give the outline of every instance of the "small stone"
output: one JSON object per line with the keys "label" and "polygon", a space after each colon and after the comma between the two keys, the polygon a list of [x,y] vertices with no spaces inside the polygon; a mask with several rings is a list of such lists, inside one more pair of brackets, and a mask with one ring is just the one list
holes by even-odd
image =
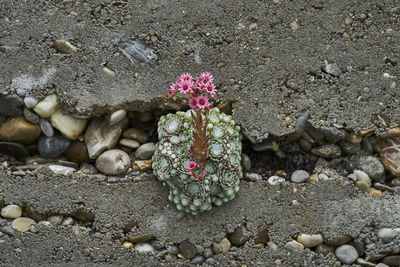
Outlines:
{"label": "small stone", "polygon": [[87,119],[77,119],[70,115],[63,114],[63,110],[60,108],[53,113],[50,118],[51,124],[57,129],[65,136],[70,139],[74,140],[82,133],[85,128],[87,123]]}
{"label": "small stone", "polygon": [[389,241],[391,240],[398,235],[400,235],[400,228],[382,228],[378,230],[378,235],[377,233],[378,238],[383,239],[385,241]]}
{"label": "small stone", "polygon": [[357,251],[353,246],[349,245],[345,244],[347,245],[342,245],[337,248],[336,247],[335,254],[339,261],[345,264],[351,264],[356,261],[359,256]]}
{"label": "small stone", "polygon": [[201,255],[198,255],[196,256],[192,259],[191,264],[201,264],[205,261],[205,257]]}
{"label": "small stone", "polygon": [[315,250],[316,253],[319,254],[323,254],[325,256],[329,254],[330,253],[334,254],[335,250],[336,249],[332,246],[330,246],[326,244],[320,244],[320,246],[319,244]]}
{"label": "small stone", "polygon": [[358,170],[354,170],[353,173],[355,176],[357,181],[362,181],[368,184],[368,186],[371,186],[371,180],[368,175],[368,173],[367,175],[364,171]]}
{"label": "small stone", "polygon": [[378,151],[380,155],[381,161],[385,169],[392,175],[396,177],[400,177],[400,137],[392,137],[390,138],[380,139],[376,141],[375,146],[376,150]]}
{"label": "small stone", "polygon": [[150,241],[154,239],[154,237],[150,235],[134,235],[136,236],[131,236],[128,240],[134,244],[145,243]]}
{"label": "small stone", "polygon": [[76,141],[71,142],[67,149],[65,151],[65,155],[67,159],[73,162],[79,163],[84,163],[89,161],[89,157],[88,152],[86,146],[84,142],[75,140]]}
{"label": "small stone", "polygon": [[5,218],[11,218],[13,219],[21,217],[22,213],[22,209],[17,205],[8,205],[3,208],[2,208],[1,212],[1,216]]}
{"label": "small stone", "polygon": [[246,173],[245,177],[247,181],[248,180],[253,182],[257,181],[262,180],[262,176],[260,174],[256,173]]}
{"label": "small stone", "polygon": [[296,170],[296,171],[292,173],[291,177],[291,181],[295,183],[300,183],[304,182],[310,177],[309,173],[303,170]]}
{"label": "small stone", "polygon": [[42,100],[35,106],[34,105],[33,109],[37,114],[43,118],[45,118],[49,117],[56,111],[58,103],[57,97],[55,94],[51,94],[47,96]]}
{"label": "small stone", "polygon": [[209,248],[205,248],[205,250],[203,254],[205,258],[210,258],[214,256],[214,252],[212,248],[210,246]]}
{"label": "small stone", "polygon": [[272,176],[268,178],[268,183],[272,185],[277,185],[286,181],[285,180],[283,177],[277,176]]}
{"label": "small stone", "polygon": [[51,137],[54,135],[54,130],[51,124],[45,119],[40,119],[40,123],[39,124],[42,131],[46,136]]}
{"label": "small stone", "polygon": [[135,160],[132,166],[132,170],[135,171],[144,171],[150,169],[152,166],[152,161],[151,159],[149,160]]}
{"label": "small stone", "polygon": [[35,113],[33,112],[29,109],[25,108],[23,112],[23,113],[25,120],[33,124],[38,124],[40,120],[40,116],[39,116]]}
{"label": "small stone", "polygon": [[257,249],[261,249],[264,248],[265,244],[261,243],[257,243],[259,244],[255,244],[250,247]]}
{"label": "small stone", "polygon": [[257,234],[255,241],[255,243],[260,243],[267,244],[270,240],[268,232],[269,232],[269,225],[265,225],[264,227],[260,228]]}
{"label": "small stone", "polygon": [[86,174],[93,175],[98,173],[98,172],[96,168],[96,167],[91,164],[87,163],[82,163],[80,166],[79,172],[84,173],[82,174]]}
{"label": "small stone", "polygon": [[270,241],[270,242],[267,243],[267,246],[273,251],[277,251],[278,250],[278,246],[274,243]]}
{"label": "small stone", "polygon": [[62,222],[61,225],[62,226],[67,226],[71,225],[76,221],[71,217],[65,217]]}
{"label": "small stone", "polygon": [[75,172],[76,170],[74,168],[70,167],[68,167],[60,165],[50,165],[48,166],[51,171],[57,174],[59,174],[67,176]]}
{"label": "small stone", "polygon": [[345,244],[346,244],[352,241],[352,237],[350,235],[342,234],[332,238],[325,240],[325,242],[326,244],[332,246],[339,246]]}
{"label": "small stone", "polygon": [[0,227],[0,232],[8,235],[13,236],[14,234],[14,230],[11,225],[8,225]]}
{"label": "small stone", "polygon": [[124,241],[123,243],[123,247],[127,249],[129,249],[133,247],[134,246],[133,243],[132,243],[128,241]]}
{"label": "small stone", "polygon": [[18,142],[24,144],[30,144],[36,141],[40,134],[40,128],[36,125],[30,123],[26,121],[21,117],[17,117],[13,118],[10,118],[0,124],[0,141]]}
{"label": "small stone", "polygon": [[374,186],[374,188],[380,191],[394,192],[394,189],[389,186],[379,183],[376,183],[372,186]]}
{"label": "small stone", "polygon": [[357,180],[356,185],[362,192],[367,193],[369,190],[369,184],[363,181],[358,181]]}
{"label": "small stone", "polygon": [[153,155],[156,148],[155,144],[153,142],[149,142],[142,145],[135,151],[135,158],[137,159],[146,160],[151,159],[151,158]]}
{"label": "small stone", "polygon": [[38,100],[36,98],[28,96],[29,97],[25,97],[24,100],[25,105],[29,108],[33,108],[38,102]]}
{"label": "small stone", "polygon": [[321,234],[312,234],[312,235],[302,233],[304,234],[300,234],[297,238],[297,241],[302,244],[305,248],[309,248],[314,247],[320,244],[322,244],[323,240],[323,238]]}
{"label": "small stone", "polygon": [[361,265],[369,267],[375,267],[376,265],[377,264],[364,260],[366,259],[358,258],[356,262]]}
{"label": "small stone", "polygon": [[318,175],[318,180],[323,182],[326,181],[330,180],[330,177],[323,173],[319,174]]}
{"label": "small stone", "polygon": [[138,148],[140,145],[140,143],[136,141],[137,140],[123,138],[123,139],[120,140],[119,143],[124,146],[134,149]]}
{"label": "small stone", "polygon": [[284,248],[291,250],[300,252],[304,251],[304,246],[300,243],[294,240],[287,242],[284,246]]}
{"label": "small stone", "polygon": [[96,168],[101,172],[108,175],[116,175],[125,173],[131,165],[131,161],[128,155],[128,154],[121,150],[117,149],[113,149],[105,152],[100,155],[96,160]]}
{"label": "small stone", "polygon": [[240,246],[244,245],[249,239],[249,235],[248,235],[245,227],[243,226],[242,226],[238,228],[233,232],[234,233],[228,234],[228,238],[232,245],[237,246],[237,247]]}
{"label": "small stone", "polygon": [[141,122],[149,122],[154,120],[154,116],[152,112],[146,111],[144,112],[139,112],[138,116],[138,120]]}
{"label": "small stone", "polygon": [[357,158],[355,163],[357,168],[365,172],[369,176],[371,180],[375,181],[379,181],[383,179],[384,173],[385,171],[383,166],[380,161],[376,158],[372,156],[361,156]]}
{"label": "small stone", "polygon": [[36,222],[32,219],[24,217],[22,217],[15,219],[12,223],[12,228],[17,231],[22,232],[26,232],[30,230],[32,224],[33,224]]}
{"label": "small stone", "polygon": [[226,238],[223,238],[219,243],[213,242],[213,249],[216,255],[217,254],[228,252],[231,246],[231,245],[230,241]]}
{"label": "small stone", "polygon": [[146,142],[149,136],[143,131],[139,129],[134,128],[130,128],[126,130],[125,130],[122,135],[126,138],[131,139],[137,140],[138,142],[142,144]]}
{"label": "small stone", "polygon": [[58,40],[54,40],[53,43],[54,48],[59,52],[65,54],[69,54],[73,53],[77,51],[77,48],[74,46],[69,42],[61,39],[56,39]]}
{"label": "small stone", "polygon": [[168,252],[174,255],[177,255],[180,251],[179,247],[175,245],[172,245],[167,247]]}
{"label": "small stone", "polygon": [[195,245],[197,255],[198,254],[202,254],[204,251],[204,247],[200,245]]}
{"label": "small stone", "polygon": [[400,255],[394,255],[390,256],[386,256],[383,260],[382,262],[387,265],[392,266],[400,266]]}
{"label": "small stone", "polygon": [[135,246],[135,250],[139,253],[141,254],[145,253],[147,253],[145,254],[150,253],[154,254],[155,252],[154,248],[149,244],[147,243],[140,243]]}
{"label": "small stone", "polygon": [[[0,153],[13,156],[19,159],[23,159],[29,156],[29,153],[27,149],[24,145],[18,143],[10,142],[0,142]],[[7,164],[6,160],[4,163]]]}
{"label": "small stone", "polygon": [[118,110],[112,113],[110,117],[110,123],[109,121],[110,126],[117,124],[119,122],[126,117],[126,111],[122,109],[120,110]]}
{"label": "small stone", "polygon": [[336,63],[330,64],[325,60],[325,64],[324,68],[323,68],[325,72],[333,76],[338,77],[340,76],[341,72],[340,68],[339,67]]}
{"label": "small stone", "polygon": [[350,154],[355,154],[360,151],[361,151],[361,144],[359,143],[354,144],[349,142],[343,141],[342,141],[339,143],[342,150],[347,154],[352,155]]}
{"label": "small stone", "polygon": [[243,169],[247,171],[249,171],[251,168],[251,161],[248,155],[244,153],[242,153],[242,161],[241,161]]}
{"label": "small stone", "polygon": [[368,192],[370,196],[374,198],[378,198],[378,197],[382,196],[382,192],[378,190],[377,190],[374,188],[369,188]]}
{"label": "small stone", "polygon": [[335,158],[340,156],[341,155],[341,151],[340,147],[334,144],[327,144],[329,145],[324,145],[317,147],[313,148],[311,151],[312,154],[325,158]]}
{"label": "small stone", "polygon": [[52,225],[57,226],[62,224],[64,217],[63,219],[63,215],[54,215],[49,217],[48,216],[47,221]]}
{"label": "small stone", "polygon": [[115,125],[112,126],[108,125],[107,120],[103,118],[97,118],[92,120],[87,129],[84,137],[90,158],[93,159],[97,158],[104,150],[112,148],[115,146],[123,130],[128,124],[128,120],[124,119]]}
{"label": "small stone", "polygon": [[41,156],[48,158],[55,158],[63,154],[65,150],[66,150],[70,143],[70,141],[64,137],[62,136],[54,136],[52,137],[42,136],[39,138],[38,145],[38,150]]}
{"label": "small stone", "polygon": [[190,241],[186,240],[181,243],[180,243],[179,247],[181,252],[185,259],[191,259],[195,257],[196,255],[196,251],[195,247]]}
{"label": "small stone", "polygon": [[356,144],[357,144],[361,143],[363,139],[362,138],[359,134],[354,133],[350,133],[350,134],[346,136],[344,140],[351,143]]}

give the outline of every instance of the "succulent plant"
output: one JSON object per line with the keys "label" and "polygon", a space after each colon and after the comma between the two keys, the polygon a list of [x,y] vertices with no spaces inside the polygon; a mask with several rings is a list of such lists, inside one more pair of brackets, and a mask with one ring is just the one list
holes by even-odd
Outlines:
{"label": "succulent plant", "polygon": [[[182,210],[186,212],[194,215],[207,210],[210,210],[213,204],[217,206],[234,198],[236,193],[239,189],[239,183],[242,176],[241,155],[242,146],[241,141],[240,127],[236,125],[232,117],[221,112],[217,108],[213,108],[208,111],[207,133],[209,145],[207,149],[206,170],[205,176],[200,179],[196,179],[187,167],[188,163],[192,161],[190,150],[193,138],[192,109],[185,112],[179,111],[175,114],[169,114],[160,118],[158,125],[158,133],[159,141],[156,146],[156,150],[153,156],[153,171],[155,175],[170,191],[169,196],[169,200],[174,202],[178,210]],[[205,119],[206,115],[206,111],[202,110],[202,115]]]}

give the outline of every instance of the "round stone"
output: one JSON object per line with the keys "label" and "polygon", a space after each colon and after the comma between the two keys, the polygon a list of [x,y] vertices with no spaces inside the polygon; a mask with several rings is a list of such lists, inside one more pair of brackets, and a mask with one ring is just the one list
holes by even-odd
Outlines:
{"label": "round stone", "polygon": [[195,247],[190,241],[186,240],[179,244],[180,251],[184,257],[186,259],[190,259],[194,258],[196,254],[196,250]]}
{"label": "round stone", "polygon": [[213,248],[215,253],[218,254],[226,252],[228,252],[231,246],[231,245],[230,241],[226,238],[223,238],[220,242],[216,243],[215,241],[213,244]]}
{"label": "round stone", "polygon": [[45,119],[40,119],[40,123],[39,124],[42,131],[46,136],[51,137],[54,135],[54,130],[50,122],[49,122]]}
{"label": "round stone", "polygon": [[70,141],[66,138],[62,136],[54,136],[52,137],[42,136],[39,138],[38,145],[38,150],[41,156],[49,158],[54,158],[59,156],[62,155],[69,145]]}
{"label": "round stone", "polygon": [[246,230],[244,226],[242,226],[238,228],[233,232],[234,233],[228,234],[228,238],[232,245],[237,246],[241,246],[245,244],[249,239],[249,237]]}
{"label": "round stone", "polygon": [[357,251],[353,246],[349,245],[345,244],[347,245],[342,245],[337,248],[336,247],[335,254],[339,261],[345,264],[351,264],[357,260],[358,256],[359,256]]}
{"label": "round stone", "polygon": [[141,144],[137,141],[136,140],[123,138],[123,139],[120,140],[119,143],[124,146],[134,149],[138,148],[140,145]]}
{"label": "round stone", "polygon": [[359,170],[354,170],[353,174],[354,174],[357,180],[358,181],[362,181],[366,182],[370,187],[371,185],[371,180],[368,175],[368,174],[363,171]]}
{"label": "round stone", "polygon": [[38,102],[38,100],[36,98],[28,96],[29,97],[25,97],[24,100],[25,105],[29,108],[33,108]]}
{"label": "round stone", "polygon": [[114,149],[103,152],[96,160],[96,168],[101,172],[108,175],[115,175],[122,174],[127,171],[131,164],[131,161],[128,155],[128,154],[121,150],[117,149]]}
{"label": "round stone", "polygon": [[22,213],[22,209],[17,205],[8,205],[2,209],[1,212],[1,216],[5,218],[11,218],[13,219],[21,217]]}
{"label": "round stone", "polygon": [[137,149],[135,153],[135,157],[138,159],[146,160],[151,159],[153,155],[156,148],[155,144],[153,142],[149,142],[142,145]]}
{"label": "round stone", "polygon": [[372,156],[362,156],[358,158],[357,165],[358,168],[366,173],[369,177],[371,179],[374,181],[378,181],[382,180],[385,171],[383,166],[379,159],[376,158]]}
{"label": "round stone", "polygon": [[304,246],[300,243],[295,240],[294,240],[287,242],[284,246],[284,248],[295,251],[302,252],[304,250]]}
{"label": "round stone", "polygon": [[198,255],[194,257],[191,262],[193,264],[201,264],[205,261],[205,257],[201,255]]}
{"label": "round stone", "polygon": [[22,217],[15,219],[12,223],[12,228],[17,231],[22,232],[26,232],[30,230],[31,225],[35,223],[35,222],[33,219],[24,217]]}
{"label": "round stone", "polygon": [[112,113],[110,117],[110,124],[111,126],[116,124],[121,121],[121,120],[125,118],[126,115],[126,111],[122,109],[120,110],[118,110]]}
{"label": "round stone", "polygon": [[303,233],[298,236],[297,241],[302,244],[305,248],[309,248],[314,247],[322,243],[323,243],[323,238],[321,234],[311,234],[313,235]]}
{"label": "round stone", "polygon": [[78,163],[84,163],[89,161],[89,157],[87,148],[84,142],[78,141],[73,141],[65,151],[65,154],[68,159],[69,160]]}
{"label": "round stone", "polygon": [[292,173],[291,177],[291,181],[295,183],[300,183],[304,182],[310,177],[309,173],[303,170],[296,170],[296,171]]}
{"label": "round stone", "polygon": [[0,125],[0,141],[7,141],[16,142],[24,144],[30,144],[37,140],[40,135],[40,128],[36,125],[30,123],[26,121],[21,117],[17,117],[13,118],[9,118]]}

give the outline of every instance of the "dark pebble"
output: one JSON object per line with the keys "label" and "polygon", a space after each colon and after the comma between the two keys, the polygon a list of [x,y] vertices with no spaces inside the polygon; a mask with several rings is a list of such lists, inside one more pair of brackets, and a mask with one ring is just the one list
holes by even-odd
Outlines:
{"label": "dark pebble", "polygon": [[27,149],[22,144],[11,142],[0,142],[0,153],[13,156],[19,159],[22,159],[29,156],[29,153]]}
{"label": "dark pebble", "polygon": [[48,136],[42,136],[39,138],[38,145],[38,149],[41,156],[49,158],[54,158],[59,156],[63,154],[63,153],[68,147],[70,143],[70,142],[67,138],[60,136],[46,137]]}
{"label": "dark pebble", "polygon": [[191,262],[193,264],[201,264],[205,261],[205,257],[201,255],[198,255],[194,257]]}

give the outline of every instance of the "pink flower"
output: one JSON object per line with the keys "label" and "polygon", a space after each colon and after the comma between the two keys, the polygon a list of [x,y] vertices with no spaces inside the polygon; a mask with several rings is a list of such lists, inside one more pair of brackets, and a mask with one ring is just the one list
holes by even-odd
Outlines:
{"label": "pink flower", "polygon": [[213,77],[211,73],[207,72],[202,72],[204,73],[200,73],[202,74],[200,75],[198,80],[199,80],[204,83],[213,82]]}
{"label": "pink flower", "polygon": [[193,97],[192,97],[189,102],[190,109],[191,108],[195,110],[197,110],[197,98]]}
{"label": "pink flower", "polygon": [[207,83],[205,86],[205,91],[209,94],[211,98],[215,97],[216,93],[215,94],[215,90],[216,92],[215,87],[213,83]]}
{"label": "pink flower", "polygon": [[197,106],[200,110],[201,109],[207,108],[210,103],[209,102],[207,97],[203,95],[201,95],[197,97]]}
{"label": "pink flower", "polygon": [[183,75],[182,73],[178,79],[179,82],[188,81],[192,82],[192,76],[188,73],[183,73]]}
{"label": "pink flower", "polygon": [[187,163],[187,166],[186,166],[189,171],[191,171],[197,167],[198,167],[198,165],[195,161],[191,161]]}
{"label": "pink flower", "polygon": [[193,92],[192,91],[193,83],[189,81],[182,81],[180,84],[180,86],[179,91],[184,94],[188,94]]}

